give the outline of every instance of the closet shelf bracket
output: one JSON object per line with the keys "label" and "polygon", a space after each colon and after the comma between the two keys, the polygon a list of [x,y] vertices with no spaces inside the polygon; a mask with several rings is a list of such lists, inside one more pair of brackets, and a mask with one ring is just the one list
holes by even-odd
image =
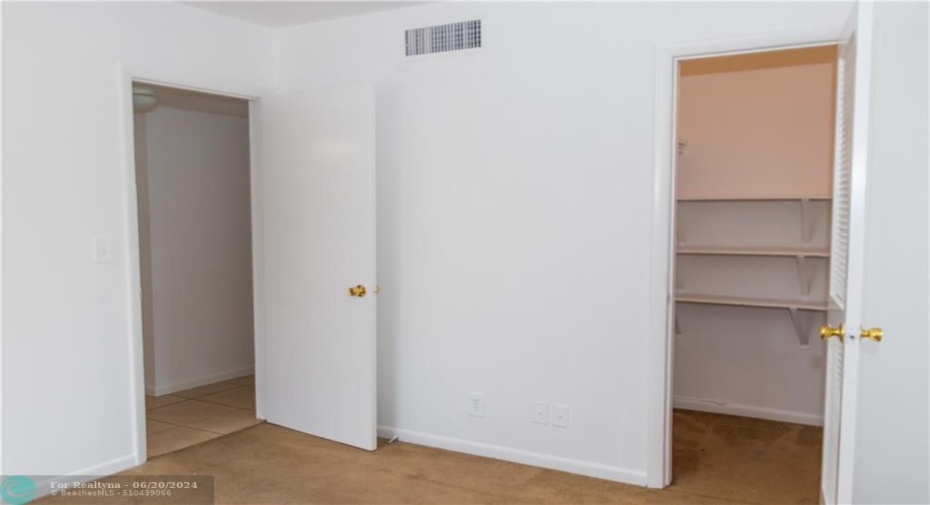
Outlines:
{"label": "closet shelf bracket", "polygon": [[801,231],[801,237],[804,244],[808,244],[811,242],[813,234],[813,223],[811,218],[810,199],[806,198],[802,198],[800,201]]}
{"label": "closet shelf bracket", "polygon": [[810,295],[811,291],[812,279],[811,271],[808,267],[807,261],[805,256],[800,254],[795,256],[796,258],[797,269],[799,278],[799,284],[801,291],[806,297]]}
{"label": "closet shelf bracket", "polygon": [[809,330],[806,324],[802,321],[797,308],[791,307],[789,311],[799,341],[801,345],[802,349],[807,349],[809,345]]}

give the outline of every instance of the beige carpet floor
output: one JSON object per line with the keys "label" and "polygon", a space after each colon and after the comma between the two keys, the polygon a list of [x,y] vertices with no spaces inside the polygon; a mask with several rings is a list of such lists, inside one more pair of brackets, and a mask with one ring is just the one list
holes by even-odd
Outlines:
{"label": "beige carpet floor", "polygon": [[[806,426],[686,411],[675,411],[674,484],[667,489],[655,490],[428,448],[399,441],[369,453],[269,424],[262,424],[157,458],[114,479],[135,475],[209,475],[215,477],[215,504],[678,504],[740,503],[773,504],[818,503],[821,429]],[[148,504],[190,503],[191,498],[167,497],[98,498],[50,497],[40,501],[49,504],[79,503]]]}

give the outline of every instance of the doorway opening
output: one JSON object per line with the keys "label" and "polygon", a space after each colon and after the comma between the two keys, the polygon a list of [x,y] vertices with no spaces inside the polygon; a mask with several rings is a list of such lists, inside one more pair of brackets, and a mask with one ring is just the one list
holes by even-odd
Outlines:
{"label": "doorway opening", "polygon": [[149,457],[161,455],[257,424],[254,379],[255,363],[249,122],[248,100],[133,81],[133,126],[141,284],[146,450]]}
{"label": "doorway opening", "polygon": [[675,220],[672,318],[672,483],[677,486],[726,488],[732,500],[751,500],[760,495],[786,502],[819,501],[827,346],[817,337],[817,329],[827,322],[836,107],[837,45],[819,46],[677,60],[676,119],[676,141],[673,216]]}

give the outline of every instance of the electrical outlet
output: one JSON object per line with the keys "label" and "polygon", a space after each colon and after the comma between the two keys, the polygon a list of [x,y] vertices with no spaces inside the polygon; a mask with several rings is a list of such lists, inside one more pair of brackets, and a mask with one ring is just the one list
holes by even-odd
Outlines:
{"label": "electrical outlet", "polygon": [[469,404],[468,411],[469,415],[477,417],[485,417],[485,401],[483,393],[471,392],[469,398]]}
{"label": "electrical outlet", "polygon": [[567,428],[569,427],[570,411],[569,406],[558,404],[552,404],[552,425],[560,427]]}
{"label": "electrical outlet", "polygon": [[533,423],[546,424],[546,425],[550,424],[550,414],[549,403],[544,401],[538,401],[533,403],[534,412],[533,417]]}

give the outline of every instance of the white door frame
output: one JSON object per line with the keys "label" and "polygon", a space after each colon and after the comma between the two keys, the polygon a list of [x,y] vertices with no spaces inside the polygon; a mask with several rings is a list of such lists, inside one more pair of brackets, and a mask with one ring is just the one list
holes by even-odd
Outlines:
{"label": "white door frame", "polygon": [[215,79],[208,76],[175,71],[164,68],[143,68],[119,62],[117,66],[117,92],[120,136],[119,140],[123,171],[123,200],[127,286],[129,297],[128,359],[130,366],[129,395],[132,407],[131,413],[134,463],[139,466],[147,460],[145,407],[141,275],[133,115],[132,82],[140,82],[249,100],[250,168],[252,239],[254,334],[255,339],[256,417],[263,419],[264,379],[264,341],[261,323],[263,311],[261,263],[262,252],[259,246],[262,229],[260,191],[260,172],[258,151],[257,108],[262,89],[243,83]]}
{"label": "white door frame", "polygon": [[677,61],[704,57],[818,46],[839,43],[842,25],[817,27],[714,40],[705,40],[658,46],[655,57],[654,147],[651,258],[650,329],[647,350],[647,431],[646,486],[656,488],[663,488],[671,483],[672,443],[672,406],[674,327],[674,248],[676,199],[674,193],[675,186]]}

